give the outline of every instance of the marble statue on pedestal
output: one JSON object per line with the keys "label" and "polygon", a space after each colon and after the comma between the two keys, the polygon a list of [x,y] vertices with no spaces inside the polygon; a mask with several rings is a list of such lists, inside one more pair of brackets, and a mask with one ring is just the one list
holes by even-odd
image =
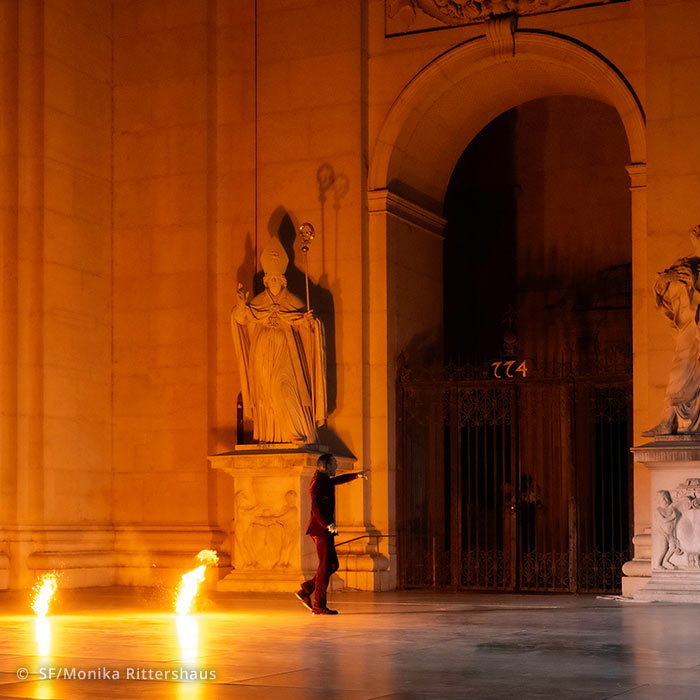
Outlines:
{"label": "marble statue on pedestal", "polygon": [[696,254],[678,260],[658,276],[654,289],[657,304],[671,321],[676,334],[674,355],[665,397],[662,419],[658,425],[643,433],[647,437],[677,434],[700,434],[700,236],[700,227],[695,227],[692,238]]}
{"label": "marble statue on pedestal", "polygon": [[285,273],[288,263],[288,257],[278,238],[273,237],[261,256],[265,290],[248,303],[248,295],[239,284],[238,301],[232,312],[232,331],[239,361],[244,407],[253,420],[254,439],[262,443],[292,443],[296,445],[317,444],[317,427],[327,419],[325,340],[323,323],[308,310],[300,299],[287,290]]}

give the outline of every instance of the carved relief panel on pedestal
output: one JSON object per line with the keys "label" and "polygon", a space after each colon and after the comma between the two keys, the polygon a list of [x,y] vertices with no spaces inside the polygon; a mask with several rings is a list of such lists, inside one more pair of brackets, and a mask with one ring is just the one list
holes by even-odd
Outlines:
{"label": "carved relief panel on pedestal", "polygon": [[234,542],[234,560],[236,570],[251,569],[287,569],[298,556],[300,531],[299,522],[298,496],[296,491],[288,490],[284,495],[284,501],[273,505],[268,502],[262,502],[250,491],[242,489],[236,492],[234,502],[233,538]]}
{"label": "carved relief panel on pedestal", "polygon": [[700,478],[689,478],[675,489],[657,491],[652,532],[653,542],[653,568],[673,570],[678,569],[698,569],[700,565]]}

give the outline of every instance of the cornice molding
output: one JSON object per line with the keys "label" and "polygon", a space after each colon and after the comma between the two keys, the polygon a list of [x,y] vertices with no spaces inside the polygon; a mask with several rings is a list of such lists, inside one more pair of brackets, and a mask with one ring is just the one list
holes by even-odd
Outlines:
{"label": "cornice molding", "polygon": [[390,214],[409,223],[442,240],[444,239],[444,231],[447,221],[433,212],[386,189],[368,191],[368,209],[370,214]]}

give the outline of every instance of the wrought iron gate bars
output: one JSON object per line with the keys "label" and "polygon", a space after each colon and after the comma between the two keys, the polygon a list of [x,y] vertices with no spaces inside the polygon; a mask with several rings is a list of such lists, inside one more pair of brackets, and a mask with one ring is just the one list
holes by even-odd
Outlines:
{"label": "wrought iron gate bars", "polygon": [[[551,590],[612,591],[618,587],[621,564],[629,557],[631,484],[628,453],[630,402],[630,376],[626,372],[615,375],[563,376],[521,378],[516,381],[479,379],[418,379],[404,371],[397,382],[397,501],[399,584],[404,587],[419,585],[486,588],[490,590]],[[559,492],[549,506],[563,507],[557,532],[550,521],[547,534],[533,525],[544,503],[538,501],[536,489],[545,485],[522,468],[520,438],[527,430],[529,415],[524,417],[518,399],[535,389],[550,391],[550,409],[558,419],[536,425],[541,443],[546,436],[560,470],[547,486]],[[479,532],[489,527],[485,511],[474,517],[471,487],[475,477],[462,464],[464,438],[479,440],[478,427],[511,426],[500,430],[500,455],[514,461],[507,470],[504,463],[499,495],[491,474],[476,475],[481,501],[491,507],[491,532]],[[600,453],[590,460],[587,474],[581,470],[581,442],[586,442],[580,423],[585,423],[584,432],[599,431],[593,442]],[[497,525],[493,514],[508,508],[523,511]],[[596,507],[581,520],[580,498],[585,498],[589,506],[592,496],[598,496]],[[487,534],[496,546],[485,550],[477,545]],[[567,536],[567,551],[557,551],[557,537]],[[546,552],[538,552],[538,541],[546,534],[549,542]],[[429,435],[421,440],[415,428],[422,425]],[[509,546],[498,546],[498,527]],[[604,552],[604,544],[613,537],[615,548]],[[411,460],[424,463],[423,469],[411,469]],[[596,484],[582,484],[583,477],[595,479]],[[475,537],[476,547],[464,542],[467,537]],[[606,474],[616,481],[606,487]],[[494,429],[491,441],[495,446],[498,431]],[[607,424],[608,438],[600,437]]]}

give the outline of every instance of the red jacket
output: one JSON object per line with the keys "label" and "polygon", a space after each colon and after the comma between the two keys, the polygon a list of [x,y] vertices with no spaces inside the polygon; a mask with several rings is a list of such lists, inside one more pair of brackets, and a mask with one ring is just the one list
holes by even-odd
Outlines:
{"label": "red jacket", "polygon": [[313,477],[310,488],[311,500],[311,516],[306,533],[312,536],[321,536],[328,533],[328,525],[335,522],[334,510],[335,506],[335,496],[334,491],[335,485],[346,483],[357,478],[357,473],[349,473],[334,477],[330,477],[325,471],[318,470]]}

